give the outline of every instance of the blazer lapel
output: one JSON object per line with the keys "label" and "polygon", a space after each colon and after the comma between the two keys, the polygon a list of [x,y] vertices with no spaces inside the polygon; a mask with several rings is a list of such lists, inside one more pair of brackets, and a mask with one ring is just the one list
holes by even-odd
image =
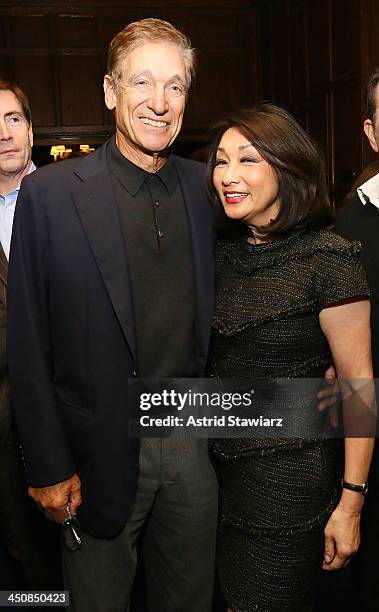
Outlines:
{"label": "blazer lapel", "polygon": [[130,283],[130,278],[120,221],[110,173],[106,161],[106,145],[84,160],[74,173],[83,181],[73,191],[74,202],[82,223],[115,312],[130,349],[132,355],[136,364],[136,344],[132,297]]}
{"label": "blazer lapel", "polygon": [[8,265],[8,261],[1,245],[0,243],[0,279],[2,283],[3,283],[6,288],[7,285]]}

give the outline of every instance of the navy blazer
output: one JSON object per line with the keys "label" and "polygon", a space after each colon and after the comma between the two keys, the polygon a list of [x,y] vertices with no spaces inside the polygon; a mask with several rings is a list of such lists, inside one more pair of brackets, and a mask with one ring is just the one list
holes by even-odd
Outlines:
{"label": "navy blazer", "polygon": [[9,433],[11,429],[12,419],[10,389],[8,375],[7,350],[7,287],[8,261],[0,244],[0,451],[8,439]]}
{"label": "navy blazer", "polygon": [[[90,156],[49,165],[24,178],[19,196],[14,221],[8,282],[9,362],[15,412],[26,459],[27,478],[32,486],[45,486],[65,480],[77,471],[82,482],[82,502],[79,515],[85,531],[96,537],[111,537],[121,530],[127,519],[134,499],[138,472],[138,440],[128,437],[129,420],[133,415],[128,400],[128,378],[136,375],[135,360],[136,344],[129,273],[121,226],[106,154],[107,143]],[[197,375],[204,375],[214,303],[214,273],[212,212],[205,192],[203,164],[174,156],[187,211],[192,249],[196,304]]]}

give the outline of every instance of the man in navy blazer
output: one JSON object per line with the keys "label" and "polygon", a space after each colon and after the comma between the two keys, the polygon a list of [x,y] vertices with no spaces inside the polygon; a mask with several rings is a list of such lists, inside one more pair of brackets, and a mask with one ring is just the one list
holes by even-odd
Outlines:
{"label": "man in navy blazer", "polygon": [[142,528],[149,611],[209,612],[211,608],[217,504],[217,482],[208,457],[206,440],[177,441],[170,439],[137,440],[128,436],[128,421],[135,416],[128,402],[128,378],[136,376],[150,378],[203,376],[205,367],[213,306],[213,240],[212,215],[205,192],[203,165],[167,153],[181,128],[187,94],[194,66],[194,52],[187,38],[166,21],[147,19],[130,24],[111,41],[104,85],[106,106],[115,114],[116,136],[90,156],[54,164],[25,179],[19,197],[13,232],[9,278],[9,358],[16,414],[26,461],[30,495],[57,523],[77,513],[82,529],[82,545],[74,552],[64,551],[64,567],[73,611],[126,612],[136,565],[136,540]]}

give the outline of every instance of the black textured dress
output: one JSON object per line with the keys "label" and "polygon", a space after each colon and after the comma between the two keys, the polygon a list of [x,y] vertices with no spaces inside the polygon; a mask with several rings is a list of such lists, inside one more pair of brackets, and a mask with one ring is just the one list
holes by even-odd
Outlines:
{"label": "black textured dress", "polygon": [[[324,546],[323,529],[338,499],[336,445],[333,440],[285,440],[221,439],[214,442],[213,450],[221,491],[221,503],[218,562],[221,584],[228,603],[234,612],[309,612],[313,611],[314,591],[321,566]],[[245,238],[240,241],[219,243],[217,251],[217,303],[213,334],[215,374],[221,377],[322,377],[331,360],[328,344],[319,325],[319,310],[349,298],[368,295],[365,277],[359,261],[359,246],[325,230],[294,232],[285,238],[262,244],[250,245]]]}

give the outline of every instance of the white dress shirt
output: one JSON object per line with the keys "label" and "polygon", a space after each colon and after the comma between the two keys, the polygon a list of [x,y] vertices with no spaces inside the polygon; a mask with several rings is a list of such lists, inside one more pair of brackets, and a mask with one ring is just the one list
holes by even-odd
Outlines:
{"label": "white dress shirt", "polygon": [[369,201],[372,204],[379,210],[379,173],[372,177],[367,181],[357,188],[357,194],[364,205]]}
{"label": "white dress shirt", "polygon": [[[20,183],[14,190],[5,195],[0,194],[0,241],[7,259],[9,261],[9,255],[13,223],[16,204],[20,188]],[[32,173],[36,168],[36,167],[32,160],[27,174]]]}

